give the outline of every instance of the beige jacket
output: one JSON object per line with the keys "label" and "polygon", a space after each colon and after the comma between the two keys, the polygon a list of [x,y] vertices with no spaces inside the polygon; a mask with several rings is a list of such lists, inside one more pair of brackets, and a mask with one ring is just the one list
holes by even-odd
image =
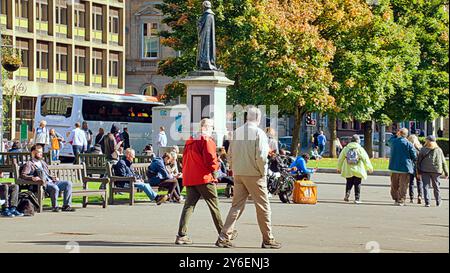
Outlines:
{"label": "beige jacket", "polygon": [[269,150],[268,139],[264,131],[258,127],[253,123],[247,123],[236,129],[233,135],[228,153],[228,158],[233,175],[248,176],[255,176],[262,177],[266,175],[267,171],[268,156]]}

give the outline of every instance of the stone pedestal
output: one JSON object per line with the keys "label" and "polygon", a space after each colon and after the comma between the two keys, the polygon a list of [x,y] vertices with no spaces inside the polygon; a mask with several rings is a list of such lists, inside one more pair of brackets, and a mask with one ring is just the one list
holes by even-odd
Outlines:
{"label": "stone pedestal", "polygon": [[223,138],[226,133],[226,99],[227,87],[233,85],[235,82],[227,78],[223,72],[215,71],[195,71],[188,74],[188,76],[180,81],[187,86],[187,106],[190,112],[190,116],[191,132],[194,134],[199,131],[199,122],[204,118],[211,118],[214,122],[214,132],[216,143],[218,147],[222,146]]}

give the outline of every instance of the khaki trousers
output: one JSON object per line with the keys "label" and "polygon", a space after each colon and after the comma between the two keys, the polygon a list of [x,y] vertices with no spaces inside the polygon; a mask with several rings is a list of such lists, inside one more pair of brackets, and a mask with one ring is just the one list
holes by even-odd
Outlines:
{"label": "khaki trousers", "polygon": [[407,192],[407,190],[409,186],[410,178],[410,174],[408,173],[391,173],[391,195],[393,200],[400,203],[405,203]]}
{"label": "khaki trousers", "polygon": [[223,227],[223,225],[219,207],[218,197],[216,185],[215,183],[209,183],[195,186],[186,186],[187,197],[186,198],[180,219],[179,226],[178,235],[183,236],[187,235],[189,221],[194,211],[196,204],[202,196],[209,208],[215,226],[219,235]]}
{"label": "khaki trousers", "polygon": [[268,195],[266,177],[242,176],[234,176],[234,193],[231,207],[222,231],[219,237],[230,239],[236,222],[240,217],[244,210],[246,202],[250,194],[255,204],[258,224],[264,241],[265,242],[273,239],[271,223],[271,210]]}

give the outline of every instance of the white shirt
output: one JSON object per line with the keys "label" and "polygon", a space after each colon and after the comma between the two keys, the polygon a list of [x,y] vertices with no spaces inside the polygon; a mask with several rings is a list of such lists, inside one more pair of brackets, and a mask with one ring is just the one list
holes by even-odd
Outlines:
{"label": "white shirt", "polygon": [[161,147],[166,147],[167,145],[167,137],[164,131],[163,131],[159,133],[158,144]]}
{"label": "white shirt", "polygon": [[84,131],[78,128],[75,128],[71,133],[69,137],[69,141],[72,141],[72,145],[79,146],[81,146],[87,148],[87,142],[86,135]]}

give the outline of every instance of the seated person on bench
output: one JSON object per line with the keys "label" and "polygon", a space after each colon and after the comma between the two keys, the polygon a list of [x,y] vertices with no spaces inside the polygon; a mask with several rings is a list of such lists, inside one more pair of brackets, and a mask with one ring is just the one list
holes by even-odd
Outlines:
{"label": "seated person on bench", "polygon": [[176,190],[178,184],[178,180],[171,175],[168,171],[166,166],[170,165],[172,160],[172,156],[168,153],[164,153],[163,157],[155,157],[148,169],[148,176],[150,180],[150,184],[153,186],[159,186],[168,189],[168,194],[170,195],[171,199],[177,201],[181,200],[180,196]]}
{"label": "seated person on bench", "polygon": [[135,157],[135,150],[130,148],[125,150],[125,158],[118,161],[114,166],[114,175],[122,177],[136,177],[136,182],[134,183],[135,187],[145,192],[151,201],[156,200],[157,205],[161,204],[168,200],[168,195],[158,195],[151,187],[151,186],[143,181],[142,177],[135,173],[132,166],[132,163]]}
{"label": "seated person on bench", "polygon": [[19,186],[14,184],[4,184],[0,183],[0,200],[1,212],[1,216],[6,217],[24,216],[23,214],[18,211],[17,210],[18,202]]}
{"label": "seated person on bench", "polygon": [[52,212],[58,212],[61,210],[58,206],[58,200],[59,192],[62,191],[64,192],[63,199],[63,204],[62,211],[71,212],[75,211],[75,209],[71,207],[72,197],[72,183],[68,181],[61,181],[56,177],[52,177],[49,172],[47,163],[43,159],[43,150],[42,146],[38,145],[33,145],[31,149],[32,160],[26,162],[22,169],[21,167],[20,177],[25,180],[35,181],[43,181],[44,190],[50,195],[52,207]]}

